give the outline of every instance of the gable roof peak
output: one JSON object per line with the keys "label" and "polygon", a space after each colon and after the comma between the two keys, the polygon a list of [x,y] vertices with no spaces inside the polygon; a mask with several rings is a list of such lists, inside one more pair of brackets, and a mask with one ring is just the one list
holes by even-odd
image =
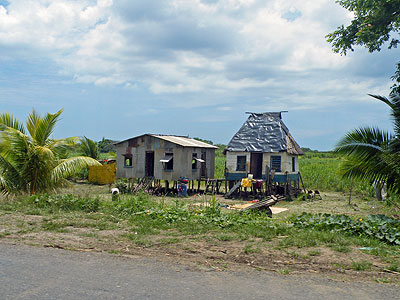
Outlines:
{"label": "gable roof peak", "polygon": [[288,129],[282,121],[282,112],[267,112],[259,113],[249,112],[250,115],[247,120],[233,137],[227,146],[226,150],[230,151],[247,152],[260,152],[269,153],[286,151],[292,154],[299,155],[303,154],[302,150],[290,134]]}

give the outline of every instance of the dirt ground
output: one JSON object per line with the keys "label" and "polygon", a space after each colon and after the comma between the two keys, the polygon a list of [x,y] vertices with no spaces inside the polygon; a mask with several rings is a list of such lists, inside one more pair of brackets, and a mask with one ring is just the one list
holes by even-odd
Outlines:
{"label": "dirt ground", "polygon": [[[309,248],[287,248],[279,251],[276,246],[280,239],[288,238],[283,236],[268,242],[256,239],[243,241],[237,240],[219,240],[210,234],[199,236],[186,236],[173,231],[152,235],[144,242],[125,238],[127,234],[134,235],[127,225],[119,222],[114,230],[100,230],[94,226],[79,228],[72,226],[68,226],[59,231],[44,231],[40,229],[43,225],[46,217],[5,212],[0,211],[0,242],[4,243],[33,245],[43,247],[49,247],[80,251],[108,252],[115,255],[152,257],[157,260],[173,262],[177,262],[198,270],[213,271],[247,270],[274,271],[287,275],[295,274],[322,275],[337,280],[375,281],[382,283],[400,284],[400,274],[386,269],[379,257],[367,254],[356,248],[352,248],[350,252],[345,254],[333,250],[327,247]],[[370,269],[362,271],[357,271],[349,267],[354,261],[367,261],[371,263]]]}

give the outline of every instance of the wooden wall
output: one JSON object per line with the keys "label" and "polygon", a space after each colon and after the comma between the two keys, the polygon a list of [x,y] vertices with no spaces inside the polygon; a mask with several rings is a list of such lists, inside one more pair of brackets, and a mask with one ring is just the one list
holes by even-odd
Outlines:
{"label": "wooden wall", "polygon": [[[178,180],[180,176],[189,178],[189,180],[199,179],[201,174],[201,163],[197,162],[198,168],[192,171],[192,161],[193,153],[197,153],[197,157],[201,158],[202,151],[206,152],[206,178],[214,178],[215,160],[215,149],[192,147],[183,147],[179,145],[150,136],[142,136],[116,145],[117,159],[117,178],[140,178],[145,177],[146,155],[146,151],[154,151],[154,175],[155,179],[166,180]],[[165,170],[160,160],[165,158],[165,153],[173,153],[173,171]],[[124,154],[131,153],[133,163],[132,167],[124,166]]]}

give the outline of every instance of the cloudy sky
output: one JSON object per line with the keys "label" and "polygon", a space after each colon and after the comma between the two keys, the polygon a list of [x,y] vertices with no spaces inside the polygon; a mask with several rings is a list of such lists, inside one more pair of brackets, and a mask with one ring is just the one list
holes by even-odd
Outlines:
{"label": "cloudy sky", "polygon": [[0,0],[0,111],[8,111],[23,121],[33,108],[41,113],[52,112],[64,108],[62,119],[55,132],[55,137],[84,136],[97,140],[103,137],[120,140],[146,133],[157,133],[187,135],[211,140],[217,143],[227,143],[247,118],[246,112],[288,111],[282,117],[300,146],[329,151],[346,131],[359,126],[368,124],[390,129],[391,125],[385,105],[369,97],[367,93],[387,95],[391,85],[390,77],[398,60],[397,50],[385,50],[372,54],[361,48],[345,56],[333,53],[324,35],[351,21],[351,15],[332,0],[86,0]]}

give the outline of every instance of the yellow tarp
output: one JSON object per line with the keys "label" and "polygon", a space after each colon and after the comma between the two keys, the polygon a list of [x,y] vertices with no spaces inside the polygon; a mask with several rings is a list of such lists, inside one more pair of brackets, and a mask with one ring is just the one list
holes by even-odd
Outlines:
{"label": "yellow tarp", "polygon": [[241,186],[244,187],[251,187],[252,185],[252,183],[254,180],[247,178],[243,178],[241,182]]}
{"label": "yellow tarp", "polygon": [[110,184],[115,182],[116,180],[116,163],[111,163],[113,164],[109,164],[98,166],[90,166],[89,169],[89,174],[88,178],[90,182],[98,184]]}

